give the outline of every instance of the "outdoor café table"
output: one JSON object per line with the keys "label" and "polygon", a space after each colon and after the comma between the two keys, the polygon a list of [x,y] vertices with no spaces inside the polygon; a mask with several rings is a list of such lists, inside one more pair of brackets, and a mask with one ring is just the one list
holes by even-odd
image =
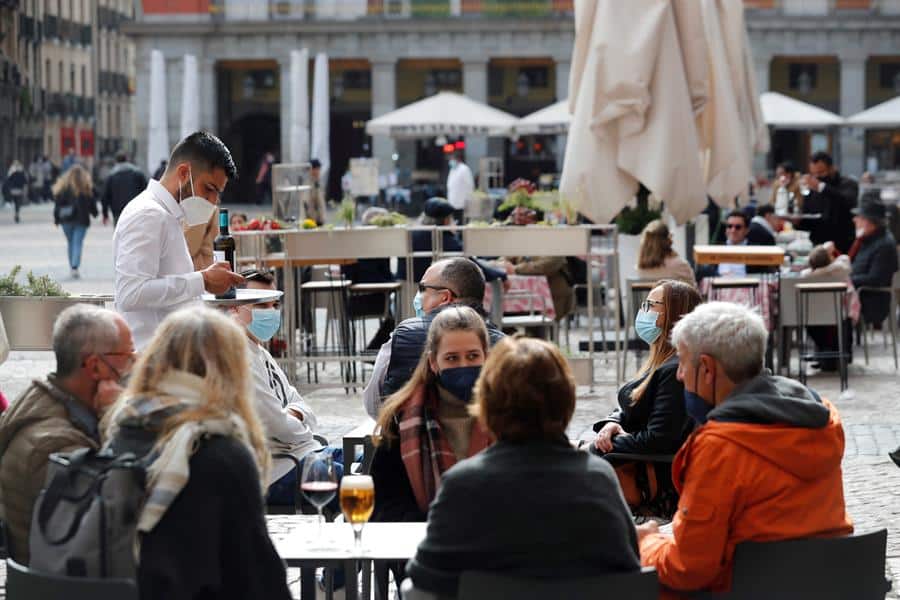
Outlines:
{"label": "outdoor caf\u00e9 table", "polygon": [[[503,314],[528,313],[534,312],[542,313],[550,320],[554,320],[556,315],[552,296],[547,277],[543,275],[520,275],[510,274],[508,278],[509,288],[503,295]],[[490,311],[492,305],[493,293],[493,286],[485,286],[484,305],[486,310]]]}
{"label": "outdoor caf\u00e9 table", "polygon": [[347,600],[358,600],[359,594],[356,573],[356,561],[363,562],[363,588],[366,599],[368,595],[368,582],[372,561],[384,561],[407,560],[413,557],[421,541],[425,538],[427,522],[368,523],[364,526],[362,537],[362,553],[354,552],[352,528],[349,524],[343,522],[325,523],[322,527],[322,539],[329,543],[325,544],[318,540],[318,526],[315,517],[303,515],[268,515],[266,519],[270,536],[278,553],[289,567],[300,567],[303,571],[301,578],[301,600],[315,599],[315,580],[313,575],[315,567],[343,567],[345,571],[345,596]]}
{"label": "outdoor caf\u00e9 table", "polygon": [[694,245],[695,260],[696,264],[711,264],[732,263],[756,266],[780,267],[784,261],[785,250],[777,246],[758,246],[742,245],[738,246],[718,245]]}

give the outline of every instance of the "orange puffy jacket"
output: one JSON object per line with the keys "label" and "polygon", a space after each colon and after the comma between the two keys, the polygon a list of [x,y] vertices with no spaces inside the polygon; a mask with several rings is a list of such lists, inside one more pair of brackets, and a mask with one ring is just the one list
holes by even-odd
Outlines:
{"label": "orange puffy jacket", "polygon": [[661,584],[677,590],[729,590],[735,545],[745,541],[761,542],[795,538],[846,535],[854,530],[845,508],[842,483],[841,461],[844,449],[844,435],[838,413],[834,407],[791,379],[761,375],[735,389],[729,397],[708,414],[709,421],[693,433],[676,455],[673,465],[673,480],[681,496],[673,524],[673,535],[657,534],[647,535],[640,543],[642,565],[656,567]]}

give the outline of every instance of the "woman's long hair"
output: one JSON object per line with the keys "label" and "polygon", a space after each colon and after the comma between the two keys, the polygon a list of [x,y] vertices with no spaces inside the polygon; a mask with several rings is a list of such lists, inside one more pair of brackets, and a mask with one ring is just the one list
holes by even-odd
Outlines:
{"label": "woman's long hair", "polygon": [[680,281],[667,279],[659,281],[655,287],[663,287],[663,310],[660,336],[650,346],[649,356],[641,367],[636,377],[646,376],[643,382],[631,391],[632,405],[636,405],[641,399],[648,386],[654,372],[665,362],[675,355],[676,350],[671,344],[671,331],[677,321],[683,316],[691,312],[703,300],[695,287]]}
{"label": "woman's long hair", "polygon": [[52,195],[57,198],[67,191],[76,196],[82,196],[93,197],[93,184],[90,175],[86,169],[80,165],[74,164],[52,185]]}
{"label": "woman's long hair", "polygon": [[675,254],[672,248],[672,242],[669,229],[661,220],[657,219],[647,224],[641,235],[638,265],[639,269],[650,269],[662,266],[667,258]]}
{"label": "woman's long hair", "polygon": [[438,313],[433,319],[429,328],[425,346],[417,366],[409,381],[400,389],[387,399],[378,416],[376,431],[379,435],[378,442],[385,441],[389,444],[397,437],[392,426],[394,419],[402,407],[414,394],[419,387],[431,384],[437,379],[431,368],[429,358],[436,357],[441,341],[446,333],[456,331],[468,331],[476,334],[480,340],[485,356],[488,351],[488,335],[483,318],[473,309],[467,306],[451,306]]}
{"label": "woman's long hair", "polygon": [[157,386],[171,371],[182,371],[204,378],[203,404],[187,408],[166,419],[158,435],[156,447],[163,446],[180,425],[193,421],[227,418],[234,413],[243,420],[260,474],[261,482],[269,481],[270,456],[263,430],[252,401],[252,381],[247,353],[247,341],[245,333],[228,317],[212,309],[191,307],[177,311],[169,315],[160,325],[146,349],[142,351],[120,402],[128,402],[136,398],[162,394]]}

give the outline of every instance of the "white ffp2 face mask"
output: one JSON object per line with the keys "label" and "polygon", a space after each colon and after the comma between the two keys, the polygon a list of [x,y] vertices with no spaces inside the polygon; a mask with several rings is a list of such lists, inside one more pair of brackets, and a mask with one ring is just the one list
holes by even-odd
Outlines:
{"label": "white ffp2 face mask", "polygon": [[191,227],[206,224],[212,216],[215,210],[216,206],[204,198],[195,195],[192,179],[192,175],[189,170],[189,174],[191,189],[191,196],[180,201],[181,206],[185,214],[185,221],[187,225]]}

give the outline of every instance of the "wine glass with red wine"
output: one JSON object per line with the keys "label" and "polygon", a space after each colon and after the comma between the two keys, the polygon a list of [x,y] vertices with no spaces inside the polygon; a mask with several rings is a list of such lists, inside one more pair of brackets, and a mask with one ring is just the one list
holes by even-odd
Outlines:
{"label": "wine glass with red wine", "polygon": [[301,491],[308,501],[316,507],[318,514],[318,540],[322,540],[323,507],[335,497],[338,489],[338,480],[333,459],[330,454],[313,452],[306,456],[303,462],[303,471],[301,477]]}

